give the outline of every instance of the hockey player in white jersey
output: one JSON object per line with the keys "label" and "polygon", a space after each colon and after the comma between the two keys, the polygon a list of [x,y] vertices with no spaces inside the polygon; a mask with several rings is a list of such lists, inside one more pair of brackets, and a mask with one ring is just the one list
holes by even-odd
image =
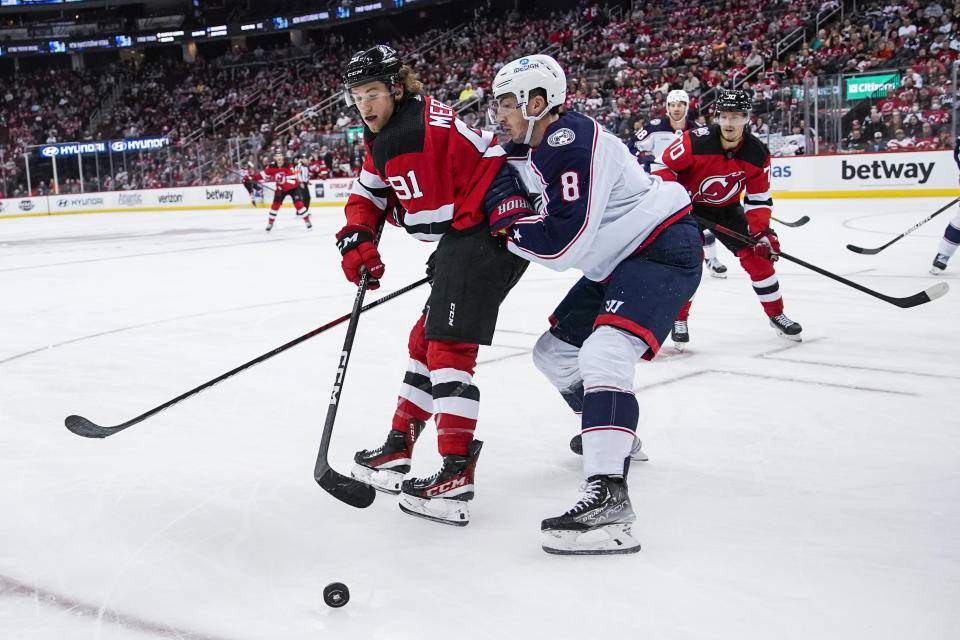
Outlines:
{"label": "hockey player in white jersey", "polygon": [[[491,233],[504,235],[510,252],[559,271],[577,267],[584,274],[560,303],[550,320],[552,327],[539,338],[534,350],[534,362],[580,416],[584,481],[582,498],[567,513],[542,521],[544,551],[561,554],[631,553],[639,550],[639,542],[632,537],[631,526],[635,518],[627,491],[626,475],[640,410],[632,388],[637,361],[652,359],[673,327],[673,319],[700,282],[702,249],[687,190],[646,174],[620,140],[586,115],[560,111],[567,90],[564,72],[555,60],[546,55],[531,55],[506,64],[497,74],[492,86],[498,120],[512,140],[506,146],[509,165],[517,169],[519,182],[538,204],[536,214],[518,213],[503,205],[490,215]],[[591,541],[580,534],[601,529],[608,537]]]}
{"label": "hockey player in white jersey", "polygon": [[[669,144],[688,130],[699,128],[699,125],[688,117],[690,99],[686,91],[677,89],[669,92],[666,99],[667,118],[654,118],[636,134],[635,148],[638,152],[640,161],[649,174],[666,167],[661,160],[663,153]],[[703,230],[702,235],[703,239],[705,263],[711,275],[716,278],[727,278],[727,267],[718,260],[716,238],[710,230]],[[676,346],[681,350],[685,343],[679,342]]]}

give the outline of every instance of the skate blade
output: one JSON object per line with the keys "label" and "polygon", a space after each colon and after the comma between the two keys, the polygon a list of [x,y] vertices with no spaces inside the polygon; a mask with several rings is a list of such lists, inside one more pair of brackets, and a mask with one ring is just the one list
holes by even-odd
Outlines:
{"label": "skate blade", "polygon": [[468,501],[439,498],[425,499],[402,492],[398,507],[405,513],[439,523],[455,526],[466,526],[470,520]]}
{"label": "skate blade", "polygon": [[936,267],[934,267],[930,269],[929,273],[932,275],[936,276],[940,275],[944,273],[945,269],[940,269]]}
{"label": "skate blade", "polygon": [[801,334],[794,335],[790,335],[778,329],[776,330],[777,334],[781,337],[788,340],[795,342],[802,342],[802,338]]}
{"label": "skate blade", "polygon": [[675,341],[673,342],[674,348],[678,351],[682,352],[685,350],[688,343],[686,342],[679,342]]}
{"label": "skate blade", "polygon": [[711,277],[719,279],[726,279],[727,277],[727,273],[725,272],[717,272],[708,269],[710,272]]}
{"label": "skate blade", "polygon": [[641,547],[640,542],[632,536],[630,523],[607,525],[586,531],[550,530],[542,532],[544,537],[542,548],[545,552],[556,555],[609,555],[637,553]]}
{"label": "skate blade", "polygon": [[379,491],[393,495],[398,495],[401,491],[401,487],[405,474],[389,470],[376,470],[356,464],[351,470],[351,476],[355,479],[374,488]]}

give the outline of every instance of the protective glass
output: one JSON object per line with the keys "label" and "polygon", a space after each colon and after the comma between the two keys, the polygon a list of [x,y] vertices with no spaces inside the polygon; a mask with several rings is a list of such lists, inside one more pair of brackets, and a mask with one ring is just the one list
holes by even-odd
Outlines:
{"label": "protective glass", "polygon": [[524,106],[512,97],[502,99],[493,99],[490,109],[496,112],[497,117],[506,116]]}

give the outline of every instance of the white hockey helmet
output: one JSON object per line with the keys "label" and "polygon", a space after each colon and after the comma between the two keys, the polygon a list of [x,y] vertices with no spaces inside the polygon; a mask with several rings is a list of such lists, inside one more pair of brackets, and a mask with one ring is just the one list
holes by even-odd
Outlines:
{"label": "white hockey helmet", "polygon": [[[565,103],[567,86],[565,73],[557,61],[548,55],[535,54],[512,61],[503,66],[495,76],[492,86],[493,97],[497,100],[508,94],[513,94],[516,98],[523,117],[528,121],[528,125],[525,143],[529,143],[534,123],[545,116],[555,107],[561,106]],[[543,89],[546,94],[547,108],[538,116],[532,116],[527,113],[527,105],[530,99],[530,93],[535,89]]]}
{"label": "white hockey helmet", "polygon": [[681,89],[677,89],[669,92],[666,99],[666,105],[674,102],[681,102],[689,105],[690,99],[686,91]]}

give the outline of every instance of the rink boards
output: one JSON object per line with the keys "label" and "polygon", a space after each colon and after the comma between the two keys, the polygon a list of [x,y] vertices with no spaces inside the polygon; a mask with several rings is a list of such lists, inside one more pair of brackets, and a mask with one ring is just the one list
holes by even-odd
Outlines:
{"label": "rink boards", "polygon": [[[935,197],[960,195],[957,183],[958,169],[950,151],[937,151],[869,153],[836,155],[777,157],[771,159],[771,184],[774,198]],[[151,189],[5,199],[0,201],[0,218],[83,213],[122,212],[169,210],[173,211],[247,208],[251,206],[248,193],[241,184]],[[350,192],[353,178],[314,181],[310,182],[311,206],[343,206]],[[270,205],[272,190],[264,189],[264,205]]]}

